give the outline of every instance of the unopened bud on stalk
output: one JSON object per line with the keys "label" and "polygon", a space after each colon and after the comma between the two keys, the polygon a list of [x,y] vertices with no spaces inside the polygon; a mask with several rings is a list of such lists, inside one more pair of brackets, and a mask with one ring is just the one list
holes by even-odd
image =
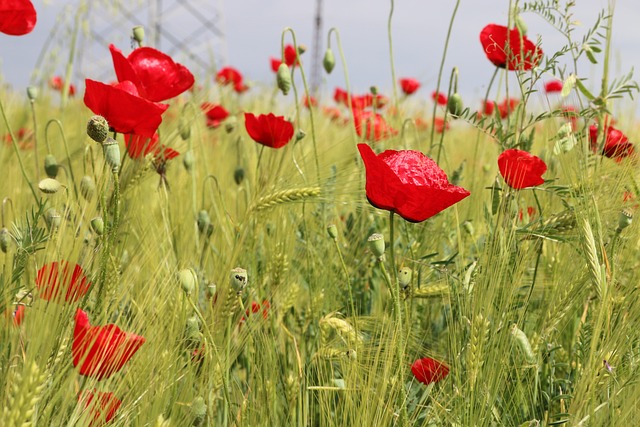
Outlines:
{"label": "unopened bud on stalk", "polygon": [[8,251],[9,246],[11,242],[11,237],[7,228],[3,226],[1,230],[0,228],[0,249],[1,249],[3,253],[7,253]]}
{"label": "unopened bud on stalk", "polygon": [[235,268],[231,270],[230,280],[231,278],[231,286],[234,291],[239,294],[243,291],[246,286],[248,281],[247,272],[244,268]]}
{"label": "unopened bud on stalk", "polygon": [[145,36],[145,31],[143,26],[134,26],[132,30],[132,38],[141,46],[143,45]]}
{"label": "unopened bud on stalk", "polygon": [[204,424],[206,419],[207,411],[207,406],[203,397],[198,396],[191,402],[191,412],[193,419],[191,425],[195,426],[199,426]]}
{"label": "unopened bud on stalk", "polygon": [[370,87],[370,93],[375,96],[376,95],[377,95],[379,91],[377,86],[374,85]]}
{"label": "unopened bud on stalk", "polygon": [[379,261],[384,261],[385,244],[384,237],[381,233],[374,233],[368,238],[368,242],[370,247],[372,251]]}
{"label": "unopened bud on stalk", "polygon": [[90,222],[92,230],[98,235],[101,236],[104,234],[104,222],[102,218],[103,217],[98,216],[93,218]]}
{"label": "unopened bud on stalk", "polygon": [[407,267],[403,267],[399,270],[398,275],[398,281],[402,289],[405,289],[410,286],[412,278],[412,270]]}
{"label": "unopened bud on stalk", "polygon": [[96,185],[92,177],[88,175],[84,175],[80,182],[80,194],[88,201],[90,201],[95,193]]}
{"label": "unopened bud on stalk", "polygon": [[27,93],[28,99],[32,102],[33,102],[37,99],[39,92],[38,88],[34,86],[31,86],[27,87]]}
{"label": "unopened bud on stalk", "polygon": [[44,162],[44,166],[45,172],[49,178],[56,178],[59,170],[59,165],[55,156],[51,154],[47,154],[45,157]]}
{"label": "unopened bud on stalk", "polygon": [[291,74],[289,68],[286,63],[282,62],[278,68],[276,77],[277,79],[277,85],[284,95],[287,95],[291,87],[292,82],[291,81]]}
{"label": "unopened bud on stalk", "polygon": [[207,211],[203,209],[198,212],[197,219],[197,224],[199,232],[202,234],[208,233],[209,228],[211,224],[210,216],[209,215]]}
{"label": "unopened bud on stalk", "polygon": [[305,53],[307,49],[306,45],[302,44],[298,44],[300,45],[297,45],[297,51],[298,55],[301,55]]}
{"label": "unopened bud on stalk", "polygon": [[46,223],[50,230],[54,230],[60,227],[61,223],[61,217],[59,213],[53,208],[49,208],[46,212],[45,210],[44,218]]}
{"label": "unopened bud on stalk", "polygon": [[461,95],[456,92],[449,97],[447,103],[447,107],[450,114],[458,118],[462,113],[464,109],[463,101]]}
{"label": "unopened bud on stalk", "polygon": [[301,140],[306,136],[306,132],[305,132],[301,129],[299,129],[296,134],[296,138],[295,136],[296,142],[297,142]]}
{"label": "unopened bud on stalk", "polygon": [[190,268],[180,270],[177,274],[177,278],[178,282],[183,290],[187,296],[191,295],[196,288],[198,283],[198,279],[196,274],[194,270]]}
{"label": "unopened bud on stalk", "polygon": [[119,146],[116,140],[112,138],[108,137],[102,144],[103,148],[103,153],[106,161],[108,165],[112,168],[112,172],[115,173],[117,172],[120,166],[121,159],[120,158],[120,151]]}
{"label": "unopened bud on stalk", "polygon": [[184,154],[183,159],[183,165],[186,171],[190,173],[193,169],[194,159],[194,155],[192,150],[189,150]]}
{"label": "unopened bud on stalk", "polygon": [[225,131],[229,134],[233,132],[235,129],[237,125],[237,120],[236,116],[229,116],[224,122]]}
{"label": "unopened bud on stalk", "polygon": [[338,236],[338,232],[337,227],[335,224],[331,224],[327,226],[327,230],[328,234],[332,239],[336,240]]}
{"label": "unopened bud on stalk", "polygon": [[189,139],[190,137],[191,132],[191,128],[189,124],[183,119],[181,119],[178,124],[178,128],[181,139],[185,141]]}
{"label": "unopened bud on stalk", "polygon": [[473,236],[475,231],[473,225],[471,221],[467,220],[462,223],[462,225],[464,230],[471,236]]}
{"label": "unopened bud on stalk", "polygon": [[87,134],[90,138],[99,143],[103,143],[108,136],[109,130],[109,125],[107,121],[104,117],[97,115],[93,115],[90,119],[87,124]]}
{"label": "unopened bud on stalk", "polygon": [[323,60],[323,66],[326,72],[329,74],[332,72],[335,66],[335,58],[331,49],[327,47]]}
{"label": "unopened bud on stalk", "polygon": [[632,221],[633,215],[631,211],[625,209],[621,211],[618,220],[618,227],[617,232],[619,233],[624,229],[631,225]]}
{"label": "unopened bud on stalk", "polygon": [[43,193],[48,194],[53,194],[58,192],[62,187],[61,183],[55,179],[51,178],[45,178],[38,183],[38,187]]}
{"label": "unopened bud on stalk", "polygon": [[243,182],[245,176],[245,172],[244,168],[240,167],[237,167],[234,171],[234,180],[238,186],[239,185]]}

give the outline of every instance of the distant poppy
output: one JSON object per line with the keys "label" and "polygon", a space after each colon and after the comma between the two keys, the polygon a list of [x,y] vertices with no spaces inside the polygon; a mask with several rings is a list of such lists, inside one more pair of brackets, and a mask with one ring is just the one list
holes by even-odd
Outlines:
{"label": "distant poppy", "polygon": [[348,101],[349,95],[348,97],[348,92],[340,88],[335,88],[333,99],[338,104],[344,104],[342,105],[348,106]]}
{"label": "distant poppy", "polygon": [[578,120],[580,116],[578,112],[577,108],[571,105],[567,105],[562,107],[562,114],[565,119],[568,120],[571,125],[571,128],[575,131],[577,128],[578,124]]}
{"label": "distant poppy", "polygon": [[185,66],[174,62],[171,57],[151,47],[140,47],[132,51],[126,58],[121,51],[112,44],[108,47],[111,53],[116,74],[119,82],[130,81],[134,83],[140,96],[154,102],[160,102],[177,96],[191,88],[195,82],[192,74]]}
{"label": "distant poppy", "polygon": [[[61,76],[53,76],[49,81],[49,87],[57,91],[62,93],[62,92],[64,85],[64,81],[63,81]],[[68,91],[68,95],[72,97],[75,96],[76,90],[75,85],[71,84],[70,85]]]}
{"label": "distant poppy", "polygon": [[303,96],[302,100],[303,104],[306,108],[316,107],[318,104],[318,102],[316,98],[312,96]]}
{"label": "distant poppy", "polygon": [[517,149],[508,149],[499,155],[498,160],[499,171],[507,184],[514,189],[521,189],[531,187],[538,186],[544,183],[542,176],[547,171],[547,166],[543,160],[529,152]]}
{"label": "distant poppy", "polygon": [[548,81],[544,84],[545,92],[548,93],[557,93],[562,91],[563,87],[563,82],[559,80],[555,79],[557,80],[552,80]]}
{"label": "distant poppy", "polygon": [[[634,155],[635,151],[634,146],[625,134],[612,126],[605,126],[604,130],[605,138],[605,142],[602,151],[602,155],[620,161],[624,158]],[[594,124],[589,127],[589,134],[592,150],[595,152],[598,146],[598,126]]]}
{"label": "distant poppy", "polygon": [[169,105],[155,103],[140,97],[134,84],[129,81],[120,82],[114,86],[104,84],[87,78],[84,100],[85,105],[96,114],[106,118],[111,128],[120,133],[134,133],[141,136],[152,137],[162,122],[162,115]]}
{"label": "distant poppy", "polygon": [[339,108],[335,107],[323,106],[322,109],[323,113],[333,121],[338,121],[341,117],[341,112]]}
{"label": "distant poppy", "polygon": [[516,28],[509,29],[504,26],[493,24],[489,24],[480,32],[480,41],[487,57],[492,63],[498,67],[510,70],[529,70],[538,64],[542,58],[543,52]]}
{"label": "distant poppy", "polygon": [[206,102],[201,104],[201,110],[205,113],[206,119],[206,126],[213,128],[217,128],[229,115],[228,111],[222,106],[211,103]]}
{"label": "distant poppy", "polygon": [[222,85],[235,85],[243,82],[243,77],[241,73],[237,69],[233,67],[228,66],[222,68],[217,72],[215,80]]}
{"label": "distant poppy", "polygon": [[292,123],[284,119],[284,116],[276,116],[271,113],[264,115],[263,114],[256,116],[251,113],[245,113],[245,126],[248,133],[253,140],[263,145],[273,148],[280,148],[286,145],[292,139],[294,132],[294,128]]}
{"label": "distant poppy", "polygon": [[37,21],[37,13],[31,1],[27,0],[0,0],[0,32],[8,35],[17,36],[25,35],[31,32],[35,26]]}
{"label": "distant poppy", "polygon": [[101,426],[110,422],[114,417],[122,402],[111,392],[102,392],[95,390],[91,391],[85,390],[78,395],[78,400],[83,409],[89,413],[89,422],[91,427],[97,426]]}
{"label": "distant poppy", "polygon": [[365,111],[355,109],[353,110],[354,124],[357,135],[367,140],[378,141],[388,138],[398,133],[398,131],[389,126],[381,114]]}
{"label": "distant poppy", "polygon": [[497,106],[501,119],[506,119],[516,108],[520,102],[520,100],[513,98],[507,98],[497,105]]}
{"label": "distant poppy", "polygon": [[[14,134],[18,147],[23,150],[30,149],[34,147],[34,133],[32,130],[22,127],[15,131]],[[11,134],[7,132],[4,136],[4,141],[8,144],[12,144]]]}
{"label": "distant poppy", "polygon": [[373,98],[373,103],[375,107],[379,109],[384,107],[388,104],[389,100],[385,95],[380,94],[376,94]]}
{"label": "distant poppy", "polygon": [[88,376],[99,380],[106,379],[121,370],[124,366],[145,342],[145,338],[135,334],[123,331],[113,323],[103,326],[91,326],[87,313],[80,309],[76,310],[74,333],[72,345],[72,356],[74,366],[78,368],[81,375]]}
{"label": "distant poppy", "polygon": [[5,312],[5,317],[9,320],[11,320],[14,326],[20,326],[24,318],[25,310],[25,304],[19,304],[18,305],[7,308]]}
{"label": "distant poppy", "polygon": [[419,89],[421,85],[419,81],[413,78],[401,78],[400,77],[399,82],[401,89],[405,95],[410,95],[414,93]]}
{"label": "distant poppy", "polygon": [[449,129],[450,127],[450,123],[449,121],[445,122],[445,120],[441,117],[436,117],[433,124],[435,129],[437,133],[442,133]]}
{"label": "distant poppy", "polygon": [[373,95],[369,93],[362,95],[351,95],[351,105],[354,110],[363,110],[369,107],[373,106],[374,100]]}
{"label": "distant poppy", "polygon": [[155,159],[160,159],[169,160],[178,156],[179,152],[171,148],[159,144],[159,136],[156,132],[153,137],[149,138],[134,134],[127,134],[124,136],[125,144],[129,157],[133,159],[140,159],[144,158],[148,155],[151,155]]}
{"label": "distant poppy", "polygon": [[39,296],[43,299],[49,301],[59,302],[63,300],[68,303],[72,303],[76,302],[86,294],[91,284],[85,275],[80,265],[62,260],[43,265],[38,271],[35,282],[39,292]]}
{"label": "distant poppy", "polygon": [[491,100],[486,100],[483,104],[483,108],[481,112],[481,115],[488,116],[492,116],[494,112],[495,108],[495,102]]}
{"label": "distant poppy", "polygon": [[245,314],[240,321],[240,325],[246,322],[247,318],[254,314],[261,312],[262,316],[261,316],[263,320],[267,320],[268,318],[270,308],[270,304],[268,300],[264,300],[261,304],[255,301],[251,302],[251,307],[246,309]]}
{"label": "distant poppy", "polygon": [[366,169],[366,194],[369,201],[375,208],[396,212],[407,221],[414,222],[421,222],[433,216],[470,195],[468,191],[463,188],[450,184],[444,171],[440,169],[436,163],[421,152],[412,150],[387,150],[378,155],[366,144],[358,144],[358,148]]}
{"label": "distant poppy", "polygon": [[449,374],[449,367],[443,363],[431,358],[423,358],[417,360],[412,364],[411,369],[414,376],[418,381],[426,385],[433,383],[436,383],[444,379]]}
{"label": "distant poppy", "polygon": [[433,91],[431,96],[434,101],[439,105],[446,106],[448,101],[447,96],[445,93]]}
{"label": "distant poppy", "polygon": [[518,214],[518,220],[521,222],[525,220],[529,220],[533,219],[537,212],[535,207],[531,206],[526,207],[526,212],[525,214],[525,209],[521,208],[519,209]]}
{"label": "distant poppy", "polygon": [[[287,44],[284,49],[284,61],[288,67],[295,67],[298,63],[297,59],[298,55],[294,46],[290,44]],[[279,67],[282,62],[281,58],[273,58],[273,56],[270,60],[272,72],[277,72]]]}

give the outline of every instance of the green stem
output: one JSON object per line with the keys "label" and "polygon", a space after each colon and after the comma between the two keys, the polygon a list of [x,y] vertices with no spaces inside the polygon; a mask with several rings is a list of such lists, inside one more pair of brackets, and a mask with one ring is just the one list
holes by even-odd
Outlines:
{"label": "green stem", "polygon": [[[443,121],[443,130],[440,136],[439,146],[438,151],[436,162],[439,166],[440,163],[440,159],[443,148],[444,137],[445,135],[446,126],[448,122],[449,112],[447,107],[445,110]],[[453,89],[455,92],[454,85],[457,89],[457,74],[458,72],[457,67],[454,67],[451,73],[447,95],[447,100],[451,97]]]}
{"label": "green stem", "polygon": [[34,100],[30,100],[30,103],[32,114],[34,138],[34,156],[35,162],[36,180],[39,181],[39,169],[40,167],[38,153],[38,130],[36,116],[35,104]]}
{"label": "green stem", "polygon": [[61,135],[67,158],[69,169],[69,176],[73,184],[74,194],[77,200],[79,196],[76,181],[74,176],[73,171],[71,160],[71,155],[69,150],[67,140],[63,128],[61,121],[57,119],[50,119],[45,128],[45,141],[49,151],[47,151],[51,154],[49,142],[48,137],[48,130],[50,125],[54,123],[57,124]]}
{"label": "green stem", "polygon": [[396,76],[393,51],[392,32],[392,19],[394,11],[394,0],[390,0],[391,5],[388,20],[387,29],[388,33],[389,49],[390,62],[392,79],[393,94],[394,100],[394,104],[396,111],[400,111],[399,110]]}
{"label": "green stem", "polygon": [[342,46],[339,32],[337,28],[333,27],[328,32],[327,46],[330,48],[331,42],[331,33],[335,34],[336,41],[338,45],[338,49],[343,67],[343,71],[345,80],[345,85],[347,93],[348,103],[349,116],[351,120],[351,131],[354,143],[358,144],[358,138],[357,134],[355,130],[353,111],[351,107],[352,103],[351,97],[352,97],[350,86],[350,82],[347,65]]}
{"label": "green stem", "polygon": [[66,105],[68,100],[72,74],[73,74],[73,67],[76,49],[76,45],[81,22],[81,18],[86,9],[86,5],[84,1],[81,1],[80,5],[78,6],[75,18],[73,33],[70,46],[68,61],[66,67],[61,99],[61,106],[63,109]]}

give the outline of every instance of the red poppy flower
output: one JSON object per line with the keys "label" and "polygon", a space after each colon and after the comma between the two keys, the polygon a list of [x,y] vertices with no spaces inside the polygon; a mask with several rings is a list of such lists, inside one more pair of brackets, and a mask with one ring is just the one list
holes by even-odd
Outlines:
{"label": "red poppy flower", "polygon": [[495,108],[495,102],[491,100],[486,100],[488,101],[484,102],[483,109],[480,113],[481,115],[488,116],[492,116],[494,112]]}
{"label": "red poppy flower", "polygon": [[246,309],[245,314],[240,320],[240,325],[246,322],[247,318],[254,314],[261,312],[263,320],[267,320],[270,308],[270,304],[268,300],[264,300],[261,304],[255,301],[251,302],[251,307]]}
{"label": "red poppy flower", "polygon": [[[622,132],[612,126],[605,126],[604,132],[605,134],[605,143],[601,154],[620,162],[623,158],[632,156],[635,152],[633,144],[629,141],[627,136]],[[598,144],[597,138],[598,134],[598,126],[594,124],[590,126],[589,133],[592,150],[596,153]]]}
{"label": "red poppy flower", "polygon": [[60,302],[62,299],[68,303],[72,303],[76,302],[86,294],[91,284],[85,275],[80,265],[63,261],[46,264],[38,270],[35,282],[38,289],[40,297],[48,301]]}
{"label": "red poppy flower", "polygon": [[207,126],[213,128],[217,128],[229,115],[228,111],[222,106],[206,102],[201,104],[201,110],[205,113],[206,117],[206,122]]}
{"label": "red poppy flower", "polygon": [[358,110],[354,109],[354,123],[357,135],[368,140],[379,141],[397,134],[398,131],[389,126],[383,117],[379,114],[367,111]]}
{"label": "red poppy flower", "polygon": [[[34,133],[32,130],[22,127],[17,130],[14,134],[18,147],[23,150],[30,149],[34,147]],[[8,144],[12,144],[11,133],[4,134],[4,141]]]}
{"label": "red poppy flower", "polygon": [[538,64],[542,58],[543,53],[541,49],[523,35],[522,36],[517,28],[509,29],[504,26],[493,24],[489,24],[480,32],[480,40],[487,57],[492,63],[498,67],[510,70],[529,70]]}
{"label": "red poppy flower", "polygon": [[173,149],[159,144],[159,136],[157,132],[150,138],[134,134],[126,134],[124,137],[128,156],[133,159],[140,159],[144,158],[148,155],[151,155],[155,159],[170,160],[178,156],[180,153]]}
{"label": "red poppy flower", "polygon": [[385,95],[380,94],[376,94],[373,98],[373,103],[375,107],[379,109],[384,107],[388,104],[389,100]]}
{"label": "red poppy flower", "polygon": [[547,166],[543,160],[526,151],[515,149],[508,149],[499,155],[498,160],[498,164],[500,173],[508,185],[515,189],[520,189],[537,186],[544,183],[542,176],[547,171]]}
{"label": "red poppy flower", "polygon": [[75,318],[74,335],[72,345],[72,354],[74,366],[79,368],[80,374],[100,380],[108,378],[115,373],[121,370],[124,366],[145,342],[145,337],[122,331],[119,327],[113,324],[102,326],[91,326],[87,313],[78,308]]}
{"label": "red poppy flower", "polygon": [[434,127],[437,133],[442,133],[450,128],[450,122],[447,121],[445,124],[445,120],[441,117],[436,117],[434,121]]}
{"label": "red poppy flower", "polygon": [[[284,62],[287,66],[291,67],[295,67],[298,63],[296,60],[298,56],[296,50],[294,46],[289,44],[284,47]],[[273,72],[277,72],[280,65],[281,65],[282,61],[280,58],[274,58],[270,58],[271,68]]]}
{"label": "red poppy flower", "polygon": [[367,144],[358,144],[358,149],[365,165],[366,173],[366,194],[369,201],[374,207],[395,212],[408,221],[415,222],[422,222],[467,197],[470,193],[463,188],[450,184],[444,171],[440,169],[436,163],[421,152],[410,150],[387,150],[377,156]]}
{"label": "red poppy flower", "polygon": [[86,79],[86,87],[84,99],[85,105],[96,114],[106,118],[111,128],[120,133],[133,133],[147,137],[152,137],[162,121],[162,115],[169,105],[155,103],[140,97],[134,84],[128,80],[112,86],[88,79]]}
{"label": "red poppy flower", "polygon": [[335,121],[339,120],[341,117],[341,112],[339,108],[335,107],[323,106],[322,109],[323,113],[331,119],[329,120]]}
{"label": "red poppy flower", "polygon": [[130,80],[135,84],[140,96],[154,102],[164,101],[179,95],[193,86],[194,78],[191,72],[184,66],[174,62],[171,57],[151,47],[140,47],[131,52],[127,58],[112,43],[109,47],[112,57],[117,78],[119,82]]}
{"label": "red poppy flower", "polygon": [[423,358],[417,360],[412,364],[411,369],[413,374],[418,381],[426,385],[433,383],[436,383],[444,379],[449,374],[449,367],[443,363],[431,358]]}
{"label": "red poppy flower", "polygon": [[525,210],[522,208],[519,209],[518,214],[518,220],[521,222],[525,220],[525,219],[529,220],[533,219],[537,212],[535,207],[529,205],[526,209],[526,213],[525,215]]}
{"label": "red poppy flower", "polygon": [[553,80],[549,81],[544,84],[545,92],[548,93],[557,93],[562,91],[563,87],[563,82],[559,80]]}
{"label": "red poppy flower", "polygon": [[281,116],[276,116],[271,113],[264,115],[260,115],[256,116],[251,113],[245,113],[245,126],[248,133],[253,140],[263,145],[273,148],[280,148],[286,145],[292,139],[294,132],[293,124],[286,120]]}
{"label": "red poppy flower", "polygon": [[16,307],[11,306],[5,310],[5,317],[8,321],[11,320],[14,326],[20,326],[24,318],[25,310],[25,305],[19,303]]}
{"label": "red poppy flower", "polygon": [[497,105],[501,119],[505,119],[515,110],[518,105],[520,101],[514,98],[509,98]]}
{"label": "red poppy flower", "polygon": [[303,104],[306,108],[315,107],[318,105],[318,102],[316,98],[312,96],[303,96],[302,100],[303,102]]}
{"label": "red poppy flower", "polygon": [[36,25],[37,17],[36,11],[30,0],[0,0],[0,32],[8,35],[17,36],[24,35],[30,33]]}
{"label": "red poppy flower", "polygon": [[405,95],[410,95],[414,93],[419,89],[421,85],[419,81],[415,79],[411,78],[401,78],[400,80],[399,78],[399,83],[402,90]]}
{"label": "red poppy flower", "polygon": [[374,101],[373,95],[369,93],[362,95],[352,95],[351,98],[352,108],[355,110],[363,110],[373,105]]}
{"label": "red poppy flower", "polygon": [[[53,76],[49,81],[49,87],[57,91],[62,93],[62,92],[64,85],[64,81],[63,81],[61,76]],[[72,97],[75,96],[76,90],[75,85],[71,84],[70,85],[68,91],[68,95]]]}
{"label": "red poppy flower", "polygon": [[333,98],[336,103],[341,104],[348,106],[348,101],[349,95],[348,97],[348,92],[340,88],[335,88],[334,94]]}
{"label": "red poppy flower", "polygon": [[431,96],[434,101],[439,105],[446,106],[447,104],[448,99],[445,93],[433,91]]}
{"label": "red poppy flower", "polygon": [[100,392],[95,390],[91,391],[85,390],[78,395],[78,401],[84,408],[83,412],[87,410],[89,414],[90,426],[101,426],[110,422],[114,417],[122,402],[111,392]]}
{"label": "red poppy flower", "polygon": [[244,79],[241,73],[236,69],[232,67],[223,67],[217,72],[215,79],[219,84],[224,85],[229,85],[233,86],[236,92],[241,93],[247,90],[249,88],[244,83]]}

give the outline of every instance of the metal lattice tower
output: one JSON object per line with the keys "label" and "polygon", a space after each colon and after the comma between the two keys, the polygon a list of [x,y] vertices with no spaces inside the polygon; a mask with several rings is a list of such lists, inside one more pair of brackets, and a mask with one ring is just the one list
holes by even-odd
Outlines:
{"label": "metal lattice tower", "polygon": [[321,64],[323,55],[322,48],[322,27],[323,22],[322,18],[323,4],[322,0],[316,0],[316,12],[314,22],[314,34],[313,57],[311,80],[311,91],[313,94],[317,94],[321,81]]}

